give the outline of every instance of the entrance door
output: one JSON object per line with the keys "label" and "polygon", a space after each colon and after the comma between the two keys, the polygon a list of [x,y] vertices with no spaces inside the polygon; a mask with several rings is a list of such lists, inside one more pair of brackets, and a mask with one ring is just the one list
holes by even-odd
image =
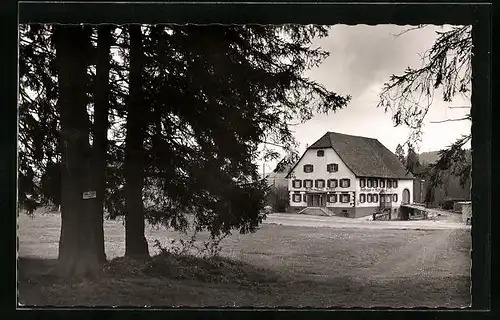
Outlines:
{"label": "entrance door", "polygon": [[409,204],[410,202],[410,193],[408,189],[404,189],[403,192],[403,196],[402,203],[405,204]]}
{"label": "entrance door", "polygon": [[313,205],[313,195],[311,194],[307,194],[307,205],[308,207],[312,207]]}
{"label": "entrance door", "polygon": [[326,201],[325,194],[308,194],[307,197],[307,206],[310,207],[325,207],[326,205]]}

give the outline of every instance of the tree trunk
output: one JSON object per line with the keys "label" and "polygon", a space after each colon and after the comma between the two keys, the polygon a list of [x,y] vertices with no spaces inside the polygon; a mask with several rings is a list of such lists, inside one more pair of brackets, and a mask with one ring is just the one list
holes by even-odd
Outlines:
{"label": "tree trunk", "polygon": [[59,95],[58,106],[60,113],[61,131],[60,138],[62,157],[61,184],[62,188],[61,201],[61,236],[60,234],[58,265],[61,272],[66,275],[80,275],[96,271],[100,268],[100,259],[101,255],[98,251],[100,239],[100,225],[96,222],[95,213],[92,209],[92,202],[96,199],[83,199],[83,192],[90,190],[92,186],[91,175],[91,150],[89,142],[89,133],[88,116],[86,108],[86,86],[87,78],[86,71],[89,48],[90,34],[89,30],[80,26],[56,26],[54,32],[54,38],[57,62]]}
{"label": "tree trunk", "polygon": [[143,145],[145,133],[146,117],[147,108],[142,109],[143,96],[142,83],[143,60],[142,41],[142,32],[139,25],[133,25],[129,27],[130,39],[130,74],[129,97],[127,108],[127,113],[125,157],[124,171],[125,179],[126,212],[125,213],[126,243],[126,249],[125,256],[136,259],[143,259],[149,257],[149,251],[147,242],[144,233],[145,226],[142,195],[144,180],[144,166],[145,154]]}
{"label": "tree trunk", "polygon": [[99,225],[98,244],[99,260],[103,262],[106,261],[104,242],[104,227],[103,223],[104,215],[104,205],[106,159],[107,149],[107,133],[109,124],[108,120],[109,108],[110,87],[109,83],[110,61],[110,50],[112,37],[111,34],[111,27],[108,25],[100,25],[98,29],[97,59],[96,68],[96,85],[94,111],[94,128],[93,151],[93,176],[97,199],[93,202],[95,205],[95,216]]}

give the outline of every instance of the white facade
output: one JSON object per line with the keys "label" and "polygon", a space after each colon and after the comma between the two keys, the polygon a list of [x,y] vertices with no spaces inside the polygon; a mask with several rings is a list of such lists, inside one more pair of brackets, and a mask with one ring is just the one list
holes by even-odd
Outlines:
{"label": "white facade", "polygon": [[[335,203],[326,202],[326,207],[351,207],[354,200],[352,195],[355,190],[355,175],[342,161],[335,151],[331,148],[323,149],[308,149],[292,171],[289,176],[288,183],[290,194],[290,206],[295,207],[304,207],[308,205],[304,196],[306,193],[336,193],[337,197],[341,194],[347,192],[351,194],[349,202],[343,204],[338,197]],[[337,164],[338,168],[337,172],[327,172],[327,164]],[[337,179],[338,187],[328,188],[328,179]],[[340,186],[340,179],[349,179],[351,185],[346,188]],[[316,187],[315,182],[318,178],[324,180],[324,187],[320,188]],[[293,195],[300,191],[302,201],[295,203]],[[304,165],[313,165],[313,172],[308,173],[304,172]],[[296,188],[292,185],[294,180],[302,180],[301,188]],[[310,188],[305,188],[304,180],[312,180],[313,186]],[[324,150],[324,156],[318,158],[317,151]]]}
{"label": "white facade", "polygon": [[[403,201],[405,191],[408,203],[413,203],[413,180],[409,179],[397,179],[397,187],[388,188],[387,179],[373,177],[372,180],[377,180],[377,187],[368,188],[366,184],[366,178],[358,178],[345,164],[333,148],[325,148],[323,149],[308,149],[288,176],[288,188],[290,196],[290,207],[308,207],[308,199],[306,195],[322,194],[323,199],[323,206],[331,208],[357,208],[365,215],[369,213],[371,208],[379,207],[380,201],[379,193],[383,190],[386,195],[391,195],[391,207],[397,209]],[[338,166],[336,172],[328,172],[327,167],[330,163]],[[328,186],[328,179],[337,179],[337,187],[331,187]],[[340,196],[344,194],[349,194],[349,202],[340,202]],[[350,185],[347,187],[341,187],[341,179],[349,179]],[[368,202],[367,195],[377,194],[376,201]],[[313,165],[313,172],[305,172],[304,165]],[[335,202],[327,201],[331,194],[337,194]],[[316,184],[316,180],[324,180],[324,186],[319,188]],[[312,187],[306,187],[304,181],[307,180],[312,180]],[[365,201],[360,203],[360,195],[365,194]],[[301,180],[300,187],[294,184],[294,180]],[[365,179],[365,187],[361,188],[361,180]],[[324,152],[324,156],[317,156],[320,150]],[[381,180],[384,180],[384,187],[381,187]],[[390,179],[392,184],[396,179]],[[300,196],[300,201],[294,201],[299,199],[298,193]]]}
{"label": "white facade", "polygon": [[[405,189],[408,190],[408,194],[409,198],[407,203],[413,203],[413,180],[407,179],[397,179],[397,186],[395,189],[394,187],[388,188],[387,185],[387,180],[395,181],[395,179],[374,178],[370,180],[377,180],[378,187],[367,188],[366,181],[368,178],[356,178],[356,186],[355,190],[357,195],[356,203],[356,207],[371,207],[375,205],[374,203],[370,203],[366,201],[363,203],[360,202],[360,194],[380,194],[383,190],[386,195],[397,195],[397,201],[392,201],[392,208],[398,208],[403,202],[403,192]],[[365,180],[365,186],[363,189],[361,186],[361,180],[363,179]],[[384,188],[380,187],[381,183],[381,180],[384,180]]]}

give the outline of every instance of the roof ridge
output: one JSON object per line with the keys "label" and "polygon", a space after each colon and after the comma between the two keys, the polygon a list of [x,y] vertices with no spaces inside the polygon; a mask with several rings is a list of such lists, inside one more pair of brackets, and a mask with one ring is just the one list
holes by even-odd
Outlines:
{"label": "roof ridge", "polygon": [[347,136],[360,138],[372,140],[376,140],[379,141],[378,139],[370,137],[363,136],[359,135],[355,135],[343,133],[330,131],[327,131],[327,134],[334,134]]}

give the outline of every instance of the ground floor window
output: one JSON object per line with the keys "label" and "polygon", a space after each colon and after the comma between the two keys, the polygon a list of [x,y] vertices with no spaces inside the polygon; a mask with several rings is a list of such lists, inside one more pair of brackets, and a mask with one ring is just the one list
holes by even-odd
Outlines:
{"label": "ground floor window", "polygon": [[396,202],[398,201],[398,194],[393,194],[393,201]]}
{"label": "ground floor window", "polygon": [[391,201],[391,195],[386,195],[385,200],[386,203],[390,203]]}
{"label": "ground floor window", "polygon": [[378,194],[373,194],[373,202],[377,203],[378,201]]}
{"label": "ground floor window", "polygon": [[370,203],[372,202],[372,194],[367,194],[367,202]]}
{"label": "ground floor window", "polygon": [[345,203],[351,202],[350,201],[350,195],[348,194],[341,194],[340,197],[340,202]]}
{"label": "ground floor window", "polygon": [[293,201],[296,202],[301,202],[302,198],[301,194],[293,194]]}
{"label": "ground floor window", "polygon": [[364,203],[366,200],[366,196],[365,194],[361,194],[360,193],[359,198],[360,203]]}
{"label": "ground floor window", "polygon": [[337,201],[337,194],[329,194],[328,197],[328,202],[332,203],[336,203]]}

